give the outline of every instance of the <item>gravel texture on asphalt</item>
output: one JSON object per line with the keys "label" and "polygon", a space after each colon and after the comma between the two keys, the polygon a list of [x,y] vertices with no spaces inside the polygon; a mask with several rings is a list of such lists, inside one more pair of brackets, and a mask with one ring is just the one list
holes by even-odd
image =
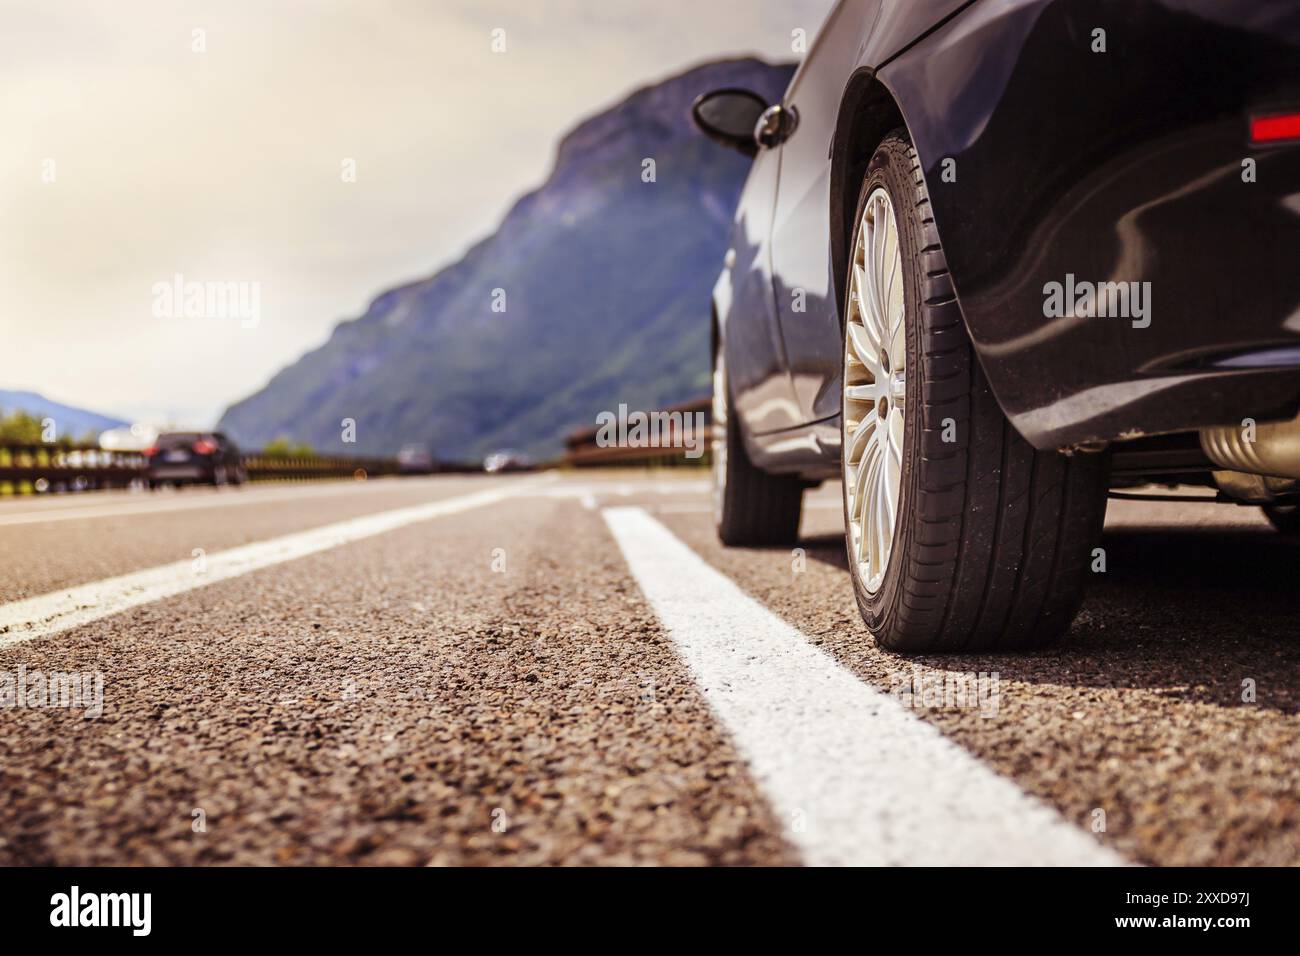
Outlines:
{"label": "gravel texture on asphalt", "polygon": [[[345,519],[479,490],[493,480],[450,477],[427,480],[382,479],[366,482],[325,482],[295,485],[252,485],[241,488],[190,488],[129,495],[104,495],[106,511],[115,506],[136,509],[156,503],[169,508],[193,503],[200,506],[148,515],[129,510],[121,515],[6,526],[0,523],[0,604],[191,557],[196,547],[209,553]],[[24,497],[0,501],[0,519],[17,513],[56,516],[65,511],[96,507],[100,494],[80,494],[49,502]],[[230,504],[202,507],[217,501]]]}
{"label": "gravel texture on asphalt", "polygon": [[[808,493],[800,549],[722,549],[712,533],[707,486],[698,474],[566,476],[497,505],[435,519],[166,599],[70,631],[0,650],[0,671],[101,671],[105,713],[97,720],[63,709],[0,708],[0,864],[774,864],[798,862],[780,826],[648,607],[599,515],[603,505],[643,506],[708,561],[866,682],[888,691],[919,668],[927,677],[998,672],[997,709],[944,706],[916,711],[956,742],[1084,828],[1134,861],[1161,864],[1300,864],[1300,592],[1294,577],[1300,545],[1273,532],[1253,510],[1209,504],[1112,503],[1103,542],[1106,562],[1063,644],[1030,654],[904,658],[877,650],[857,615],[847,574],[837,485]],[[105,576],[372,512],[467,493],[499,478],[359,484],[355,493],[260,501],[224,508],[0,527],[6,600]]]}
{"label": "gravel texture on asphalt", "polygon": [[[1111,502],[1103,541],[1107,570],[1096,575],[1080,613],[1061,645],[1029,654],[903,657],[877,649],[859,618],[848,576],[837,484],[808,494],[801,536],[803,563],[789,550],[723,549],[703,515],[661,513],[661,519],[700,554],[863,679],[886,690],[906,684],[916,666],[930,674],[999,673],[999,703],[991,717],[976,709],[934,708],[915,711],[987,763],[1085,828],[1104,823],[1103,839],[1134,861],[1165,865],[1300,864],[1300,588],[1296,582],[1300,544],[1274,532],[1257,511],[1232,505]],[[1242,700],[1250,681],[1256,700]]]}
{"label": "gravel texture on asphalt", "polygon": [[775,820],[634,585],[598,514],[572,498],[540,496],[434,520],[212,586],[0,652],[0,670],[103,671],[104,717],[87,720],[68,710],[0,710],[0,863],[63,864],[739,864],[795,862]]}

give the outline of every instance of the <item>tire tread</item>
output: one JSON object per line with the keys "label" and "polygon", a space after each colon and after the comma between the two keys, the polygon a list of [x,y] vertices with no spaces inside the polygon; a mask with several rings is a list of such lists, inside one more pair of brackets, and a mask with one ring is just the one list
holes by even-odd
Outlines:
{"label": "tire tread", "polygon": [[[858,603],[882,646],[904,652],[1018,651],[1044,644],[1063,633],[1079,606],[1086,577],[1088,550],[1099,534],[1105,508],[1108,461],[1104,454],[1072,455],[1037,451],[1024,440],[1005,417],[981,369],[965,327],[932,212],[919,158],[902,130],[883,140],[869,169],[901,170],[914,201],[896,200],[903,221],[910,205],[914,218],[898,224],[901,232],[909,229],[920,252],[914,265],[919,319],[909,354],[919,357],[919,413],[914,417],[915,467],[914,502],[894,547],[901,561],[891,599],[866,594],[854,574]],[[954,421],[957,441],[942,441],[945,418]]]}

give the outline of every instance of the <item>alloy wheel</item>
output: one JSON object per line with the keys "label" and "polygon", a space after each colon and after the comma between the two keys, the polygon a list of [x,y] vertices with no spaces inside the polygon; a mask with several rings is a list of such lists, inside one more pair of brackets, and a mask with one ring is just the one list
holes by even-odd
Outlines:
{"label": "alloy wheel", "polygon": [[898,515],[905,433],[906,385],[905,315],[902,261],[897,224],[889,192],[878,187],[868,196],[855,242],[846,319],[843,411],[845,444],[842,465],[851,558],[866,589],[872,592],[879,591],[888,567]]}

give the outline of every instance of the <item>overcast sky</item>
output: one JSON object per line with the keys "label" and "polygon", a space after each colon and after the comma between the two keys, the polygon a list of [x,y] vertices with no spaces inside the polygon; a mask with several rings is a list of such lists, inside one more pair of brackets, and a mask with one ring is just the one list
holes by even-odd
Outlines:
{"label": "overcast sky", "polygon": [[[390,285],[432,273],[492,229],[516,196],[544,180],[560,136],[577,121],[641,86],[713,57],[755,52],[771,59],[792,59],[791,30],[815,34],[832,0],[353,0],[349,2],[122,0],[99,2],[0,0],[0,116],[5,142],[0,152],[0,388],[31,388],[52,399],[137,420],[204,426],[294,358],[324,341],[335,322],[361,314],[372,297]],[[260,322],[155,316],[155,286],[180,274],[187,280],[258,283]],[[491,50],[496,29],[504,29],[505,53]],[[355,182],[344,182],[347,160],[355,162]]]}

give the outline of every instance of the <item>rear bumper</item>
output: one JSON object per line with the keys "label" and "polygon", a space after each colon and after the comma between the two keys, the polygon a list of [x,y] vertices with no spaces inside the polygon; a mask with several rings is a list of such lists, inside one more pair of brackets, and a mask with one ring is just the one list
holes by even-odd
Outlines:
{"label": "rear bumper", "polygon": [[164,465],[150,466],[147,472],[147,479],[153,481],[190,481],[211,482],[215,480],[212,467],[194,464],[177,464],[175,465]]}
{"label": "rear bumper", "polygon": [[[975,5],[881,72],[903,109],[920,154],[958,297],[984,370],[1004,410],[1027,439],[1041,448],[1289,416],[1300,406],[1300,148],[1251,146],[1249,116],[1300,107],[1300,10],[1283,3],[1206,0],[1016,0]],[[1054,315],[1048,289],[1069,283],[1118,283],[1145,296],[1146,315],[1090,316],[1086,306]],[[1094,29],[1106,29],[1107,53],[1093,52]],[[943,179],[943,160],[955,159],[956,182]],[[1243,181],[1246,160],[1253,161],[1254,182]]]}

